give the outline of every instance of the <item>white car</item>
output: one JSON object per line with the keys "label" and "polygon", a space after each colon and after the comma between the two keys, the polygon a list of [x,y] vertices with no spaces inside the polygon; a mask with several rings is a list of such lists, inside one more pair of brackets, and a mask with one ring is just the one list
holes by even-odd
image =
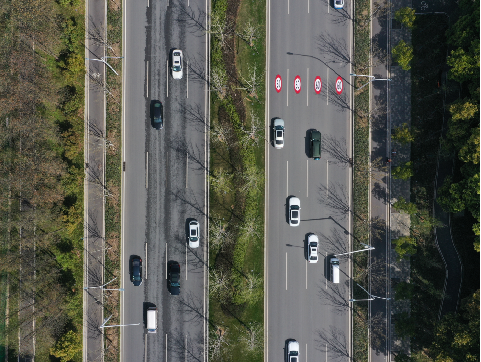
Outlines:
{"label": "white car", "polygon": [[311,263],[317,263],[318,261],[318,245],[319,243],[317,235],[311,233],[308,237],[308,262]]}
{"label": "white car", "polygon": [[298,342],[295,340],[289,340],[287,347],[287,361],[290,362],[298,362],[299,358],[299,342]]}
{"label": "white car", "polygon": [[344,0],[334,0],[334,8],[337,9],[343,9],[344,4]]}
{"label": "white car", "polygon": [[300,202],[299,198],[295,197],[291,197],[289,200],[289,225],[292,226],[298,226],[300,222]]}
{"label": "white car", "polygon": [[174,49],[172,53],[172,67],[171,69],[172,73],[172,77],[175,79],[182,79],[183,75],[183,56],[182,51],[178,49]]}
{"label": "white car", "polygon": [[284,120],[279,118],[278,118],[274,120],[274,134],[275,148],[278,149],[282,149],[284,145],[284,134],[285,136]]}
{"label": "white car", "polygon": [[197,220],[193,220],[189,222],[189,234],[188,238],[189,242],[189,247],[191,248],[195,248],[199,247],[200,240],[199,231],[199,223]]}

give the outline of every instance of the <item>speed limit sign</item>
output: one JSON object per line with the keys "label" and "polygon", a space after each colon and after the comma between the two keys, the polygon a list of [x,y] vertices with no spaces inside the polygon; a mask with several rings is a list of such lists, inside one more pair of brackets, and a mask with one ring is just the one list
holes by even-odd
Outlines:
{"label": "speed limit sign", "polygon": [[341,77],[339,75],[336,80],[335,88],[338,95],[340,95],[342,93],[343,89],[343,82]]}
{"label": "speed limit sign", "polygon": [[299,75],[297,75],[294,80],[294,89],[296,94],[299,94],[301,90],[301,79]]}
{"label": "speed limit sign", "polygon": [[282,79],[280,75],[277,75],[275,79],[275,87],[278,94],[281,91],[282,87]]}
{"label": "speed limit sign", "polygon": [[314,88],[316,94],[320,94],[320,93],[322,89],[322,81],[320,76],[315,77]]}

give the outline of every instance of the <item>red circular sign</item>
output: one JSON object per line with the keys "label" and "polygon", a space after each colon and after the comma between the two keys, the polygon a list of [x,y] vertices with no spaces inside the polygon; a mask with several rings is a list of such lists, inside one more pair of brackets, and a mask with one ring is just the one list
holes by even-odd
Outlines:
{"label": "red circular sign", "polygon": [[299,94],[301,90],[301,79],[299,75],[298,74],[295,78],[294,83],[294,89],[297,95],[298,94]]}
{"label": "red circular sign", "polygon": [[280,75],[277,75],[275,79],[275,87],[278,94],[281,91],[282,87],[282,79]]}
{"label": "red circular sign", "polygon": [[336,80],[335,87],[337,94],[340,95],[342,93],[343,89],[343,82],[341,77],[339,75]]}
{"label": "red circular sign", "polygon": [[320,76],[318,76],[315,78],[314,85],[314,89],[316,94],[320,94],[320,93],[322,89],[322,81]]}

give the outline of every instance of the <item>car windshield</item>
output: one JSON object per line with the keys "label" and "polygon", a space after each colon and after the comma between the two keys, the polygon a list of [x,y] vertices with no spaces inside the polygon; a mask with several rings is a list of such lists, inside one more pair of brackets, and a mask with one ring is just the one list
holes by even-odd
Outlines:
{"label": "car windshield", "polygon": [[174,65],[173,70],[176,71],[180,71],[181,69],[180,65]]}

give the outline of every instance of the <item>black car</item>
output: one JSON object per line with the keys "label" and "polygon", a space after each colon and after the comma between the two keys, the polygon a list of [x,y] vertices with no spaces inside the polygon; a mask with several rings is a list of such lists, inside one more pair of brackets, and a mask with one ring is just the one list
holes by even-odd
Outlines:
{"label": "black car", "polygon": [[180,264],[177,262],[173,262],[169,265],[168,274],[168,288],[171,295],[179,295],[180,293]]}
{"label": "black car", "polygon": [[310,149],[311,157],[315,160],[320,160],[321,156],[321,133],[317,130],[313,130],[311,131],[310,142]]}
{"label": "black car", "polygon": [[142,259],[138,256],[131,256],[130,261],[130,274],[131,280],[135,287],[136,286],[140,286],[142,283]]}
{"label": "black car", "polygon": [[162,129],[163,127],[163,106],[161,102],[157,100],[156,100],[154,101],[153,102],[153,106],[152,115],[153,127],[157,130]]}

